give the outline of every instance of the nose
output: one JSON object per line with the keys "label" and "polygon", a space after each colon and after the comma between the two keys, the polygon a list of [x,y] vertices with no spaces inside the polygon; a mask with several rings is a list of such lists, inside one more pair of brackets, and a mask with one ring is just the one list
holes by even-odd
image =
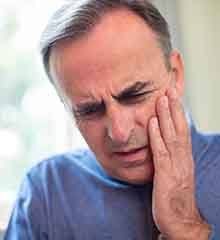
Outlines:
{"label": "nose", "polygon": [[117,146],[120,145],[126,144],[128,142],[134,128],[134,122],[133,117],[134,119],[134,114],[128,109],[124,106],[118,106],[118,105],[112,107],[108,109],[107,114],[107,122],[106,126],[107,130],[107,134],[113,144]]}

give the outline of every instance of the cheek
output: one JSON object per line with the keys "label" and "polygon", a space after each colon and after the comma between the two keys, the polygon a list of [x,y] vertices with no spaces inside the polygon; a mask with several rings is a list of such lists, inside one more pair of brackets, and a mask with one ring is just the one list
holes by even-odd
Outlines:
{"label": "cheek", "polygon": [[166,94],[167,88],[163,88],[161,89],[147,99],[146,100],[142,105],[137,108],[135,113],[136,119],[136,123],[139,125],[147,127],[147,124],[151,117],[156,116],[156,105],[160,97]]}
{"label": "cheek", "polygon": [[99,146],[99,148],[103,145],[104,141],[103,142],[104,134],[104,129],[101,123],[95,122],[89,122],[89,121],[87,122],[80,123],[79,122],[78,127],[82,135],[89,146],[94,150]]}
{"label": "cheek", "polygon": [[147,129],[147,125],[150,118],[156,115],[156,96],[152,96],[150,99],[145,101],[140,107],[136,109],[135,114],[136,118],[135,120],[137,125],[141,126],[143,128]]}

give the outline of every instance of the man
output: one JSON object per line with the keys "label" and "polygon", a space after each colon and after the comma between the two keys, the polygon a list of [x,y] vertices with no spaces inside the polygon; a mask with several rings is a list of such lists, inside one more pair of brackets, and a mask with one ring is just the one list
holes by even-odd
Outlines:
{"label": "man", "polygon": [[69,1],[53,16],[42,37],[42,52],[46,71],[67,109],[73,114],[76,124],[91,149],[55,156],[42,162],[28,172],[22,186],[9,224],[5,239],[75,239],[80,240],[93,239],[97,240],[112,239],[134,239],[141,240],[162,238],[172,240],[191,239],[195,240],[220,239],[220,210],[219,201],[220,191],[215,181],[219,176],[219,149],[220,137],[216,135],[206,136],[198,133],[190,121],[186,119],[181,101],[184,91],[184,67],[180,54],[171,47],[169,31],[165,20],[154,6],[147,1],[123,0],[88,0],[84,1]]}

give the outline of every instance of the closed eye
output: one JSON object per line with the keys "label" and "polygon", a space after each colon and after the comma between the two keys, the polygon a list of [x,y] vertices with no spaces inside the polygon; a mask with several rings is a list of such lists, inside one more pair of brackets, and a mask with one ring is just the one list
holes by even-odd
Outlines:
{"label": "closed eye", "polygon": [[73,111],[76,118],[77,119],[88,119],[92,117],[92,118],[98,116],[99,116],[105,112],[105,104],[103,103],[89,103],[87,104],[86,104],[77,108],[77,109]]}
{"label": "closed eye", "polygon": [[146,100],[147,96],[148,98],[149,96],[153,91],[146,91],[144,92],[136,93],[132,93],[121,96],[117,98],[118,101],[124,104],[134,104],[139,103],[145,100]]}

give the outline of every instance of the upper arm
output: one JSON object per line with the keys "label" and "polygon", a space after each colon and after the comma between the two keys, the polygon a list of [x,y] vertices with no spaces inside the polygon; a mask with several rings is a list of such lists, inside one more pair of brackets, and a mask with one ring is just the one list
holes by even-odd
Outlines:
{"label": "upper arm", "polygon": [[42,193],[37,189],[29,175],[27,175],[24,180],[20,188],[17,199],[14,206],[6,232],[5,236],[5,240],[12,240],[10,239],[16,240],[20,239],[24,240],[47,239],[45,216],[43,215],[45,214],[43,200],[41,195]]}

